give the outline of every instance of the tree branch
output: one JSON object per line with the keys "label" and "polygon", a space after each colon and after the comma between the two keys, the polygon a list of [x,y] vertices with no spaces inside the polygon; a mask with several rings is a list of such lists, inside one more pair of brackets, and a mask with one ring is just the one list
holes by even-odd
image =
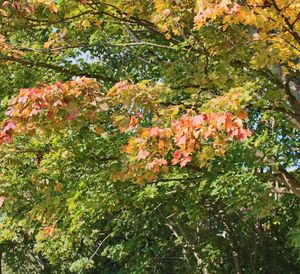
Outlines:
{"label": "tree branch", "polygon": [[18,58],[11,56],[0,54],[0,60],[9,61],[15,62],[24,65],[34,67],[39,67],[48,69],[53,70],[62,74],[68,75],[71,76],[85,76],[95,78],[102,80],[106,82],[115,83],[119,81],[111,77],[100,74],[94,73],[93,74],[87,73],[81,70],[78,71],[66,69],[64,67],[38,61],[26,60],[27,59]]}

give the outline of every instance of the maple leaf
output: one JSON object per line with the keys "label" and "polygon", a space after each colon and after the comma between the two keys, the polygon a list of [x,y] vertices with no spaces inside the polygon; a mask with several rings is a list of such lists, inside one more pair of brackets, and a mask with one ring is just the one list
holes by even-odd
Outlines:
{"label": "maple leaf", "polygon": [[137,160],[143,160],[147,158],[150,154],[148,151],[144,150],[140,149],[142,150],[139,150],[137,157]]}
{"label": "maple leaf", "polygon": [[207,116],[203,115],[197,115],[193,117],[193,123],[197,124],[195,125],[200,125],[205,121],[207,120]]}
{"label": "maple leaf", "polygon": [[58,11],[56,4],[52,2],[49,7],[50,11],[55,13],[59,12]]}
{"label": "maple leaf", "polygon": [[161,139],[158,143],[158,149],[163,150],[165,147],[165,142],[162,140]]}
{"label": "maple leaf", "polygon": [[180,162],[180,166],[182,167],[186,166],[187,163],[191,162],[192,158],[189,156],[184,156]]}
{"label": "maple leaf", "polygon": [[18,98],[18,103],[23,104],[27,101],[28,97],[26,96],[21,96],[19,97]]}
{"label": "maple leaf", "polygon": [[217,128],[219,129],[224,125],[225,125],[228,120],[230,120],[230,115],[227,113],[223,113],[222,115],[217,118]]}
{"label": "maple leaf", "polygon": [[130,125],[129,123],[130,127],[135,127],[138,123],[138,119],[135,118],[137,117],[132,116],[130,120]]}
{"label": "maple leaf", "polygon": [[237,132],[237,137],[238,141],[243,141],[249,137],[250,135],[251,137],[251,131],[244,129],[240,129],[238,133]]}
{"label": "maple leaf", "polygon": [[76,119],[76,118],[79,114],[79,110],[75,109],[77,110],[72,111],[67,117],[67,119],[66,117],[67,121],[72,121]]}
{"label": "maple leaf", "polygon": [[179,146],[185,145],[187,140],[185,135],[183,135],[181,136],[175,137],[176,145]]}
{"label": "maple leaf", "polygon": [[52,226],[47,226],[43,228],[43,231],[44,235],[46,238],[52,235],[54,231],[54,225],[50,225]]}
{"label": "maple leaf", "polygon": [[232,127],[230,128],[232,129],[228,130],[228,134],[227,134],[229,138],[233,138],[233,137],[237,136],[238,132],[239,132],[237,128],[236,127]]}
{"label": "maple leaf", "polygon": [[150,127],[149,136],[150,137],[156,137],[160,135],[160,131],[158,127],[152,127],[151,129]]}
{"label": "maple leaf", "polygon": [[11,107],[10,107],[5,111],[5,115],[10,116],[12,116],[14,111],[15,110]]}
{"label": "maple leaf", "polygon": [[127,87],[128,86],[128,82],[126,81],[121,81],[117,83],[116,83],[114,87],[118,90],[121,90]]}
{"label": "maple leaf", "polygon": [[100,127],[96,127],[95,131],[97,135],[101,135],[104,131],[103,128]]}
{"label": "maple leaf", "polygon": [[12,136],[6,133],[0,132],[0,143],[12,143]]}
{"label": "maple leaf", "polygon": [[56,100],[53,104],[54,107],[58,106],[62,106],[63,105],[61,101],[62,100]]}
{"label": "maple leaf", "polygon": [[245,120],[248,116],[247,112],[245,111],[240,111],[237,115],[237,117],[243,120]]}
{"label": "maple leaf", "polygon": [[32,109],[29,115],[29,117],[31,117],[36,115],[42,110],[38,109]]}
{"label": "maple leaf", "polygon": [[9,130],[14,130],[16,128],[16,124],[13,122],[10,121],[6,123],[5,124],[3,128],[3,131],[6,132],[11,131]]}
{"label": "maple leaf", "polygon": [[172,165],[176,165],[179,161],[182,154],[183,153],[179,150],[176,150],[173,154]]}

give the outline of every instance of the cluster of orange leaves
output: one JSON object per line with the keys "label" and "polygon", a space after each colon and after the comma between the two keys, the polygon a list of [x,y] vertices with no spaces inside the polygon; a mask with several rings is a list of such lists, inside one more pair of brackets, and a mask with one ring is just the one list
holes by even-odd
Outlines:
{"label": "cluster of orange leaves", "polygon": [[278,0],[274,1],[264,0],[247,0],[242,2],[231,0],[223,0],[219,1],[197,1],[197,14],[194,20],[197,28],[214,21],[219,18],[223,18],[224,28],[231,24],[242,24],[254,26],[261,29],[261,31],[268,31],[279,28],[283,31],[285,23],[283,17],[292,22],[296,23],[299,11],[299,6],[297,6],[296,1],[290,1]]}
{"label": "cluster of orange leaves", "polygon": [[5,113],[8,117],[2,121],[0,133],[0,144],[6,142],[12,142],[13,135],[22,133],[31,135],[37,133],[38,130],[43,130],[56,128],[60,129],[64,127],[69,123],[73,121],[80,115],[91,120],[95,118],[96,113],[102,111],[106,111],[108,107],[101,95],[101,88],[95,80],[83,77],[64,83],[58,82],[52,85],[38,88],[21,89],[18,95],[9,101],[9,106]]}
{"label": "cluster of orange leaves", "polygon": [[57,7],[54,1],[50,0],[32,0],[26,1],[18,0],[20,1],[14,0],[16,1],[3,1],[2,6],[4,8],[9,8],[17,11],[18,12],[25,12],[26,14],[30,14],[34,12],[35,12],[36,8],[40,6],[46,7],[50,10],[49,11],[53,13],[57,13],[58,11]]}
{"label": "cluster of orange leaves", "polygon": [[236,117],[229,113],[215,114],[217,113],[204,114],[192,116],[186,115],[177,120],[173,121],[170,128],[161,128],[155,127],[138,129],[137,137],[131,137],[128,144],[125,148],[125,152],[129,155],[130,161],[133,164],[129,167],[132,171],[127,174],[134,174],[138,180],[155,180],[159,172],[168,170],[167,166],[170,164],[174,165],[178,164],[182,167],[186,166],[193,158],[197,153],[201,153],[202,146],[209,145],[213,147],[220,155],[224,154],[227,142],[227,140],[233,140],[242,141],[251,135],[251,132],[243,127],[243,121],[246,117],[246,112],[240,112]]}

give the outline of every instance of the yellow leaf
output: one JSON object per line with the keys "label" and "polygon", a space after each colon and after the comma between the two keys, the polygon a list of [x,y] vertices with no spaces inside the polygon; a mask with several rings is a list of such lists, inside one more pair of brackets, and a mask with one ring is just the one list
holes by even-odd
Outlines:
{"label": "yellow leaf", "polygon": [[91,24],[89,20],[83,20],[81,24],[84,28],[87,28],[91,26]]}

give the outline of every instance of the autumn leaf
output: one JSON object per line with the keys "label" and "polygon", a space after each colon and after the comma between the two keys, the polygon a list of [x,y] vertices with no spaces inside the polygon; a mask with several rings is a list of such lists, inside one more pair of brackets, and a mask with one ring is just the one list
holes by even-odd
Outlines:
{"label": "autumn leaf", "polygon": [[57,13],[58,11],[56,4],[53,2],[52,2],[49,7],[51,12]]}
{"label": "autumn leaf", "polygon": [[0,208],[3,206],[4,202],[7,198],[6,196],[0,196]]}
{"label": "autumn leaf", "polygon": [[107,103],[103,103],[99,105],[100,109],[103,111],[108,111],[109,107]]}
{"label": "autumn leaf", "polygon": [[159,136],[160,132],[159,128],[157,127],[152,127],[151,129],[150,127],[149,136],[150,137],[155,137]]}
{"label": "autumn leaf", "polygon": [[248,116],[247,112],[245,111],[240,111],[237,115],[237,117],[243,120],[245,120]]}
{"label": "autumn leaf", "polygon": [[138,123],[138,119],[136,119],[133,115],[130,120],[130,125],[129,123],[130,127],[135,127]]}
{"label": "autumn leaf", "polygon": [[137,160],[143,160],[147,158],[150,154],[148,151],[144,150],[139,150],[137,157]]}
{"label": "autumn leaf", "polygon": [[5,124],[3,128],[3,131],[6,132],[13,130],[16,128],[16,124],[13,122],[10,121],[6,123]]}
{"label": "autumn leaf", "polygon": [[187,165],[187,163],[191,162],[192,158],[189,156],[184,156],[180,162],[180,166],[183,167]]}
{"label": "autumn leaf", "polygon": [[103,128],[100,127],[96,127],[95,131],[97,135],[101,135],[104,131]]}
{"label": "autumn leaf", "polygon": [[185,145],[187,140],[185,135],[183,135],[181,136],[175,137],[176,145],[179,146]]}
{"label": "autumn leaf", "polygon": [[54,186],[54,190],[57,192],[61,192],[62,188],[62,184],[60,183],[56,183]]}
{"label": "autumn leaf", "polygon": [[43,228],[43,233],[45,238],[46,236],[46,238],[51,236],[53,234],[55,227],[54,229],[54,225],[50,225],[52,226],[47,226]]}

